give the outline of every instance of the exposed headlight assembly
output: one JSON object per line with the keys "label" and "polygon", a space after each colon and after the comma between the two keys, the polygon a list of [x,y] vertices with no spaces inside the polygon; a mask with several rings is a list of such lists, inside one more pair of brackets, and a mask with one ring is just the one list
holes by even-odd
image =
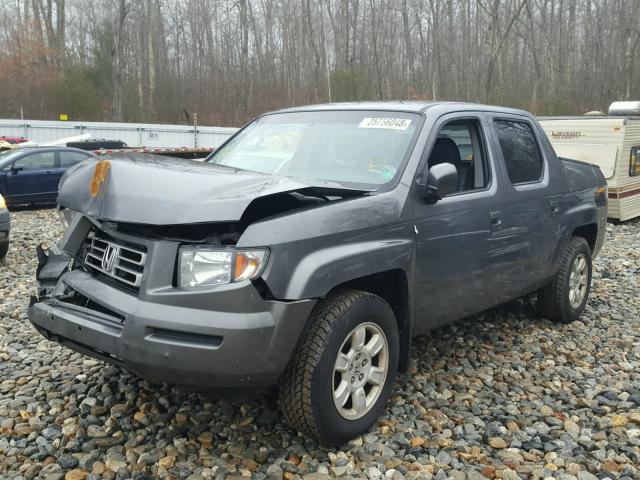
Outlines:
{"label": "exposed headlight assembly", "polygon": [[184,246],[180,248],[179,261],[179,287],[189,289],[212,286],[254,279],[261,275],[267,262],[269,254],[268,249],[248,249],[218,248],[199,246]]}

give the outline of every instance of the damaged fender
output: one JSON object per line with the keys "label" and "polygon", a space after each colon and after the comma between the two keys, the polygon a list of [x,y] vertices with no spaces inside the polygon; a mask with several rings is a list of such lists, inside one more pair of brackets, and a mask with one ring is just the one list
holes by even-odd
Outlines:
{"label": "damaged fender", "polygon": [[[396,190],[377,195],[364,196],[341,202],[336,202],[317,209],[299,211],[249,225],[237,244],[241,248],[268,245],[271,250],[272,259],[263,275],[264,280],[276,299],[297,300],[322,297],[336,287],[352,280],[387,271],[402,270],[409,279],[414,274],[415,236],[409,210],[404,209],[401,197],[405,192],[406,186],[400,185]],[[289,271],[291,275],[282,275],[281,271]],[[303,230],[298,225],[305,225]]]}

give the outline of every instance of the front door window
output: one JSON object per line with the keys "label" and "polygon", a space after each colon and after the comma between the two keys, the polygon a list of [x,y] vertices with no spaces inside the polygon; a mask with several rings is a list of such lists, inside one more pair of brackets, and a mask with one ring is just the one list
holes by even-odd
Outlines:
{"label": "front door window", "polygon": [[21,169],[26,171],[31,170],[53,169],[55,165],[55,152],[38,152],[26,156],[19,159],[14,162],[13,167],[15,169]]}

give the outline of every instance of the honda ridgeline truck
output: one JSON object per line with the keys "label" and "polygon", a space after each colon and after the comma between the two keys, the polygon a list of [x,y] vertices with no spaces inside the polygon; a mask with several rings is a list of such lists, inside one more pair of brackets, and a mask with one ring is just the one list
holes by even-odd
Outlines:
{"label": "honda ridgeline truck", "polygon": [[407,369],[412,336],[535,291],[539,310],[549,319],[567,323],[580,317],[589,295],[593,259],[603,244],[607,211],[607,184],[597,166],[558,158],[537,121],[527,112],[470,103],[346,103],[294,108],[260,116],[235,134],[203,163],[133,154],[85,161],[69,170],[61,180],[58,200],[69,224],[62,240],[47,252],[39,248],[38,292],[29,309],[29,319],[44,336],[70,348],[126,368],[150,380],[201,388],[233,389],[278,386],[282,415],[291,426],[328,444],[340,444],[366,431],[383,411],[398,371]]}

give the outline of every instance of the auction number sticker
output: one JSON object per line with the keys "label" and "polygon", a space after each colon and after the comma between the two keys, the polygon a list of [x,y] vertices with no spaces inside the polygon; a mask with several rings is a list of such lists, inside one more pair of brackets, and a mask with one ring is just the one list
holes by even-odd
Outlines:
{"label": "auction number sticker", "polygon": [[411,123],[411,119],[397,118],[365,118],[359,123],[359,128],[387,129],[398,130],[407,130]]}

